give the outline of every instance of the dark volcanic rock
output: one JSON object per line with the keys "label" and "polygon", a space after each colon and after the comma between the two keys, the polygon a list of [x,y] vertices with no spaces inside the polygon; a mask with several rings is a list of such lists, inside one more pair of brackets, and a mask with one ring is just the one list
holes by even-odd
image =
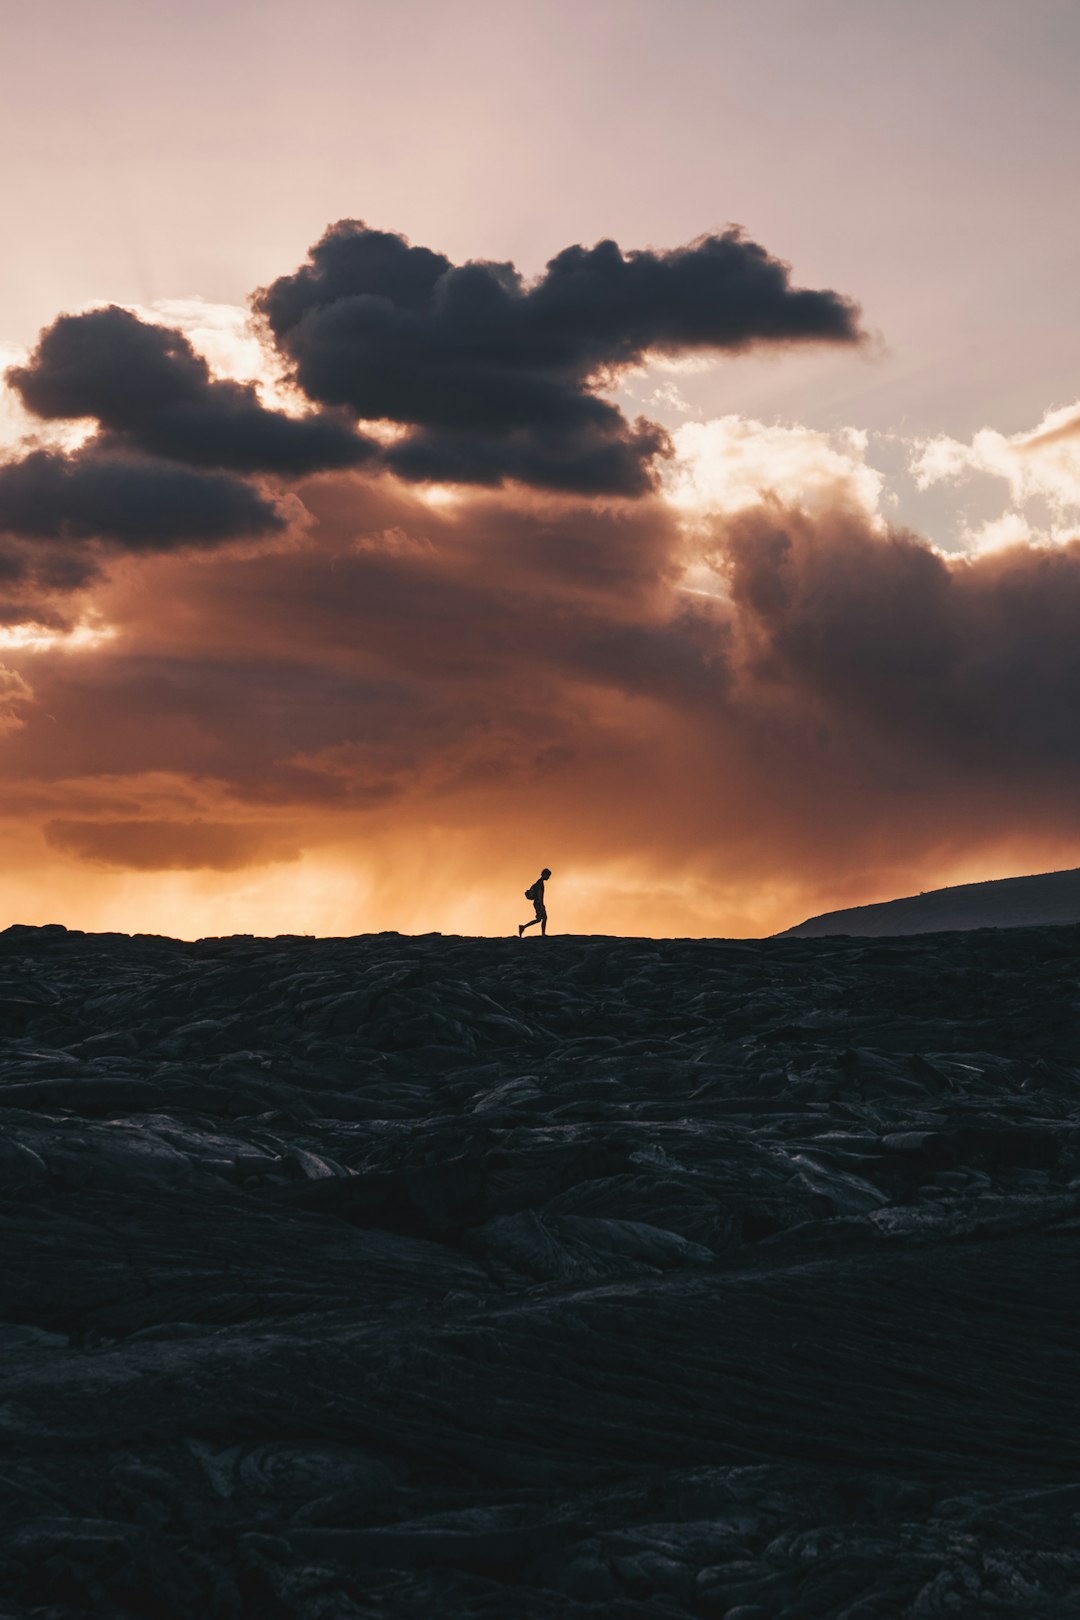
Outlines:
{"label": "dark volcanic rock", "polygon": [[666,1617],[886,1620],[911,1615],[1074,1617],[1080,1610],[1080,1420],[1073,1392],[1080,1314],[1080,928],[1046,928],[908,939],[730,942],[417,938],[168,940],[15,928],[0,936],[2,1319],[0,1613],[44,1620],[137,1617]]}
{"label": "dark volcanic rock", "polygon": [[1080,868],[955,886],[879,903],[850,908],[816,916],[785,931],[780,937],[819,938],[829,936],[897,937],[935,932],[1080,923]]}

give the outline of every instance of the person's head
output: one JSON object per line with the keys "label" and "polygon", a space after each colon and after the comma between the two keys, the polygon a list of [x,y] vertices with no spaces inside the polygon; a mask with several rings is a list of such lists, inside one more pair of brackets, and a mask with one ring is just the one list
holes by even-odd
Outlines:
{"label": "person's head", "polygon": [[544,868],[541,874],[542,879],[546,881],[552,876],[550,869]]}

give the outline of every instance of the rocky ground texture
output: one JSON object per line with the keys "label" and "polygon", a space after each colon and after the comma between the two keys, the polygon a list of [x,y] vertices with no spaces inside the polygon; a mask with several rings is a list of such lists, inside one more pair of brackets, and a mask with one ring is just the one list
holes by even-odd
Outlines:
{"label": "rocky ground texture", "polygon": [[666,941],[560,938],[159,939],[14,928],[0,935],[0,1146],[4,1235],[0,1265],[0,1616],[52,1620],[112,1616],[279,1620],[719,1616],[734,1620],[892,1620],[898,1616],[1075,1617],[1080,1611],[1080,928],[1058,927],[878,940]]}

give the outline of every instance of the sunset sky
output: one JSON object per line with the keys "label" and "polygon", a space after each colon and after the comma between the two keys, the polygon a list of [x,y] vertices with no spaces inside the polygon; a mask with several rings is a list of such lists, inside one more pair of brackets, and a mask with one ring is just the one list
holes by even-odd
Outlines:
{"label": "sunset sky", "polygon": [[1080,201],[1080,5],[1064,0],[230,0],[1,1],[4,75],[0,136],[6,250],[0,258],[0,920],[175,934],[512,931],[531,911],[521,892],[546,864],[553,932],[759,935],[822,911],[958,882],[1080,865]]}

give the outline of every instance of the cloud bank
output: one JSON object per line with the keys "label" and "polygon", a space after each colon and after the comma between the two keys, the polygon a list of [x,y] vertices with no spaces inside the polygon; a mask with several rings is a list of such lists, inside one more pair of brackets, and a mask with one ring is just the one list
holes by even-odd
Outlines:
{"label": "cloud bank", "polygon": [[[309,406],[271,410],[254,384],[216,375],[181,332],[112,307],[57,319],[11,380],[41,422],[92,419],[93,435],[80,449],[28,448],[0,468],[0,646],[4,646],[3,738],[9,896],[35,871],[39,896],[68,895],[66,920],[187,932],[454,928],[509,933],[522,874],[550,865],[559,927],[592,931],[761,933],[815,911],[966,878],[1077,861],[1080,542],[1065,535],[952,557],[895,524],[863,434],[727,417],[674,432],[629,423],[601,392],[603,380],[652,353],[734,352],[758,342],[859,341],[855,306],[837,294],[793,289],[787,268],[735,232],[670,253],[571,248],[530,285],[510,265],[463,265],[349,221],[330,230],[300,269],[257,294],[256,307]],[[84,612],[111,633],[92,643],[68,633]],[[1044,447],[1009,446],[1009,456],[1068,451],[1067,431]],[[41,637],[18,654],[33,598]]]}
{"label": "cloud bank", "polygon": [[[619,510],[477,495],[441,511],[401,492],[329,478],[304,490],[315,523],[308,547],[244,558],[218,553],[193,570],[179,555],[149,558],[105,589],[101,604],[121,635],[77,662],[57,651],[33,661],[34,698],[54,721],[13,730],[5,744],[9,772],[44,796],[52,847],[131,870],[260,867],[286,849],[364,876],[365,888],[339,926],[447,926],[467,900],[490,928],[519,868],[545,859],[564,881],[563,926],[748,931],[781,924],[819,900],[922,886],[921,874],[1056,851],[1071,838],[1080,773],[1074,718],[1080,694],[1080,544],[948,560],[916,536],[881,529],[850,504],[809,511],[771,498],[687,530],[659,496]],[[201,819],[233,831],[212,863],[184,827]],[[87,809],[88,786],[104,781],[131,799],[127,811]],[[285,869],[268,884],[286,900],[297,894]],[[718,582],[713,593],[685,587],[693,570]],[[170,778],[168,814],[148,777]],[[173,604],[173,626],[160,622],[160,600]],[[153,826],[141,840],[130,833],[141,816]]]}

